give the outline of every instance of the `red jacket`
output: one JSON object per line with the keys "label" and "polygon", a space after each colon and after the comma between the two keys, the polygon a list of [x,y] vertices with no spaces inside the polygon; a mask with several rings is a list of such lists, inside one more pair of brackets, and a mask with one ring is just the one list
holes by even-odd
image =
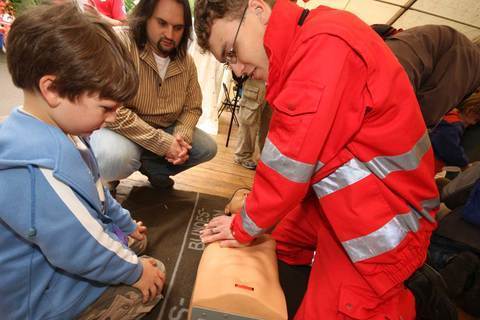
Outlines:
{"label": "red jacket", "polygon": [[247,198],[243,208],[232,224],[232,231],[237,241],[246,242],[266,231],[303,200],[308,192],[315,192],[325,217],[357,269],[380,295],[404,280],[425,261],[430,234],[435,227],[434,216],[439,203],[434,178],[433,156],[428,136],[416,98],[405,72],[381,38],[367,25],[350,13],[321,6],[310,12],[302,26],[297,23],[303,10],[287,0],[278,0],[275,5],[265,34],[264,43],[270,61],[267,91],[267,99],[274,111],[267,140],[257,170],[252,191]]}

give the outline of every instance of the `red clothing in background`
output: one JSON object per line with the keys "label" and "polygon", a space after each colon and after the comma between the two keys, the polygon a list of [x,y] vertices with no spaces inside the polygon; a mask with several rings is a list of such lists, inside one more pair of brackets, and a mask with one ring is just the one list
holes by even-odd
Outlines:
{"label": "red clothing in background", "polygon": [[122,21],[126,19],[126,11],[125,7],[124,2],[123,0],[92,0],[92,1],[95,5],[99,11],[101,13],[113,19]]}

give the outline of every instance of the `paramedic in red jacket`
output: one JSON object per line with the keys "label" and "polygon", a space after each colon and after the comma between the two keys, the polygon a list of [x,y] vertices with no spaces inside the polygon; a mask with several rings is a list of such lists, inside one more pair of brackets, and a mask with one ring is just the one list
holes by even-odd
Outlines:
{"label": "paramedic in red jacket", "polygon": [[389,49],[370,27],[351,14],[321,6],[309,12],[286,0],[278,0],[272,8],[262,0],[197,0],[195,7],[195,28],[199,45],[232,68],[235,73],[267,80],[267,99],[274,111],[267,140],[258,165],[253,187],[241,211],[233,217],[221,216],[208,223],[202,233],[202,240],[206,243],[220,240],[224,246],[237,246],[248,243],[278,224],[274,234],[277,241],[279,258],[290,264],[309,264],[313,260],[309,286],[295,319],[415,319],[415,301],[413,295],[404,285],[404,281],[424,263],[431,233],[435,226],[435,216],[439,202],[434,180],[433,156],[428,135],[415,95],[405,72]]}

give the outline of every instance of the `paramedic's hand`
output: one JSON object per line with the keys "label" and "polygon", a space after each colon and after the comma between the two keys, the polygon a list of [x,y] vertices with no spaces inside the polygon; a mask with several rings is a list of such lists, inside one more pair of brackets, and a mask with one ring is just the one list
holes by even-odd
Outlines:
{"label": "paramedic's hand", "polygon": [[176,135],[169,149],[165,155],[165,159],[174,165],[177,165],[182,164],[188,160],[189,156],[188,154],[191,148],[192,148],[191,145],[186,142],[185,141],[180,135]]}
{"label": "paramedic's hand", "polygon": [[205,224],[204,229],[200,231],[200,237],[203,243],[207,244],[216,241],[220,241],[220,247],[243,247],[248,245],[241,244],[234,238],[230,228],[234,217],[234,215],[230,216],[222,215],[223,216],[218,216],[212,219],[209,223]]}
{"label": "paramedic's hand", "polygon": [[146,303],[150,301],[160,294],[163,288],[165,280],[165,274],[159,270],[156,266],[155,260],[148,258],[139,258],[143,266],[143,270],[142,274],[140,278],[137,282],[133,284],[133,287],[138,288],[142,292],[143,298],[143,303]]}
{"label": "paramedic's hand", "polygon": [[135,230],[129,235],[136,240],[141,241],[145,239],[147,232],[147,227],[143,225],[143,222],[141,221],[136,221],[137,226]]}

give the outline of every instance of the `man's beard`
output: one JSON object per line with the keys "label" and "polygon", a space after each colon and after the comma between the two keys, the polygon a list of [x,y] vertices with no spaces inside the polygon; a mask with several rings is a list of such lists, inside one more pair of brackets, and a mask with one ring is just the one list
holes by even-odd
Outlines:
{"label": "man's beard", "polygon": [[[159,52],[161,54],[170,56],[175,54],[177,47],[177,46],[174,40],[167,39],[166,37],[161,37],[157,43],[157,49]],[[162,41],[165,42],[167,41],[171,43],[173,45],[170,47],[165,47],[162,45]]]}

